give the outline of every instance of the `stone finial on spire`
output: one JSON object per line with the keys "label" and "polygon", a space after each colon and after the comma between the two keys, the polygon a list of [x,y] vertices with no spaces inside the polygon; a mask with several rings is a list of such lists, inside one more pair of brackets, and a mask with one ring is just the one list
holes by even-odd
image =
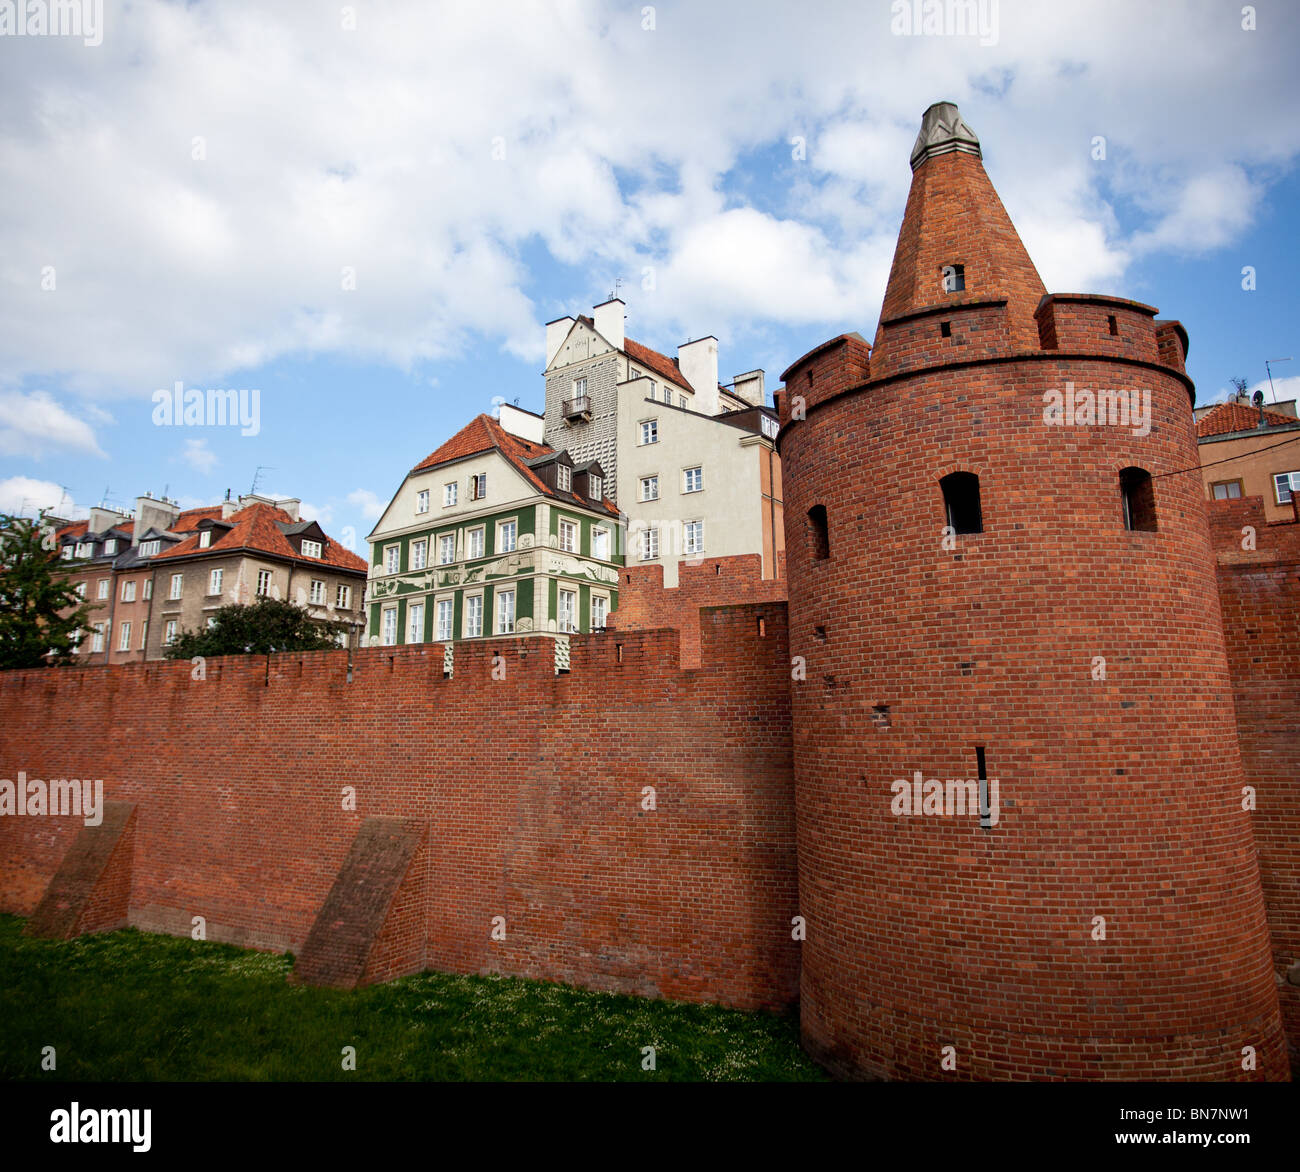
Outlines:
{"label": "stone finial on spire", "polygon": [[932,104],[924,113],[921,128],[910,156],[911,166],[914,172],[925,160],[940,154],[957,151],[973,154],[982,158],[982,153],[978,137],[962,118],[955,103],[945,101]]}

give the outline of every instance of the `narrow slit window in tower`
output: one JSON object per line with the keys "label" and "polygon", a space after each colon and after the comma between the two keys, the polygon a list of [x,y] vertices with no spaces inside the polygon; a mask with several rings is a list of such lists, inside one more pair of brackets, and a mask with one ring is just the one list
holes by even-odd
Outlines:
{"label": "narrow slit window in tower", "polygon": [[989,829],[993,827],[985,754],[985,746],[976,746],[979,811],[981,828]]}
{"label": "narrow slit window in tower", "polygon": [[942,478],[940,482],[944,498],[947,523],[956,534],[973,534],[982,532],[982,516],[978,475],[967,472],[954,472]]}
{"label": "narrow slit window in tower", "polygon": [[1108,315],[1108,325],[1110,335],[1114,336],[1118,334],[1117,320],[1115,315]]}
{"label": "narrow slit window in tower", "polygon": [[1152,477],[1145,470],[1137,467],[1127,467],[1120,472],[1120,484],[1123,507],[1123,518],[1126,529],[1136,531],[1157,531],[1157,526]]}
{"label": "narrow slit window in tower", "polygon": [[944,321],[940,323],[941,332],[941,336],[946,338],[951,336],[951,323],[948,321]]}
{"label": "narrow slit window in tower", "polygon": [[942,270],[943,280],[942,284],[944,293],[965,291],[964,266],[960,264],[949,264],[944,266]]}
{"label": "narrow slit window in tower", "polygon": [[829,558],[829,537],[827,511],[824,505],[816,505],[808,510],[809,535],[812,557],[817,560],[825,560]]}

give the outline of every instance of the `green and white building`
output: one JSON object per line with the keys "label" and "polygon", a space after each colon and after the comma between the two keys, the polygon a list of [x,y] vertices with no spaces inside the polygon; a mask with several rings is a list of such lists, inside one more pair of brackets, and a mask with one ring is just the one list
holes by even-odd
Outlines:
{"label": "green and white building", "polygon": [[377,646],[542,634],[558,637],[602,628],[617,603],[619,568],[623,563],[623,537],[618,507],[607,498],[604,472],[595,460],[576,465],[568,453],[543,443],[543,417],[503,404],[499,420],[481,414],[410,471],[370,535],[371,557],[368,591],[368,644]]}

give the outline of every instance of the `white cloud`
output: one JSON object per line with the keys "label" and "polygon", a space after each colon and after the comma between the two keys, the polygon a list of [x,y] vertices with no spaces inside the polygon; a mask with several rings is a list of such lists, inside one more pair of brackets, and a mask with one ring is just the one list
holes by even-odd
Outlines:
{"label": "white cloud", "polygon": [[27,455],[39,457],[54,449],[85,452],[99,456],[104,455],[89,424],[73,415],[45,391],[21,392],[0,392],[0,452],[13,455]]}
{"label": "white cloud", "polygon": [[313,520],[322,526],[330,524],[333,519],[333,511],[332,506],[317,506],[306,501],[302,501],[300,505],[300,516],[305,520]]}
{"label": "white cloud", "polygon": [[366,520],[375,521],[380,517],[387,504],[387,500],[382,500],[370,490],[359,489],[349,493],[346,499],[348,503],[357,509]]}
{"label": "white cloud", "polygon": [[205,475],[211,473],[218,463],[218,456],[208,448],[206,439],[187,439],[183,450],[178,457],[198,472]]}
{"label": "white cloud", "polygon": [[36,516],[42,508],[69,519],[88,517],[88,510],[75,504],[62,486],[55,483],[22,476],[12,476],[0,481],[0,512],[16,515]]}

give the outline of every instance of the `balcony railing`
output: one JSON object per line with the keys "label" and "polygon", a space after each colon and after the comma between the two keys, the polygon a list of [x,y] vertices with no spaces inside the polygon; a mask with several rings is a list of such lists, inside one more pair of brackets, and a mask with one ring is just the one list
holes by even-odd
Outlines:
{"label": "balcony railing", "polygon": [[591,416],[591,408],[590,397],[586,395],[581,395],[563,402],[562,413],[566,423],[577,419],[590,420]]}

